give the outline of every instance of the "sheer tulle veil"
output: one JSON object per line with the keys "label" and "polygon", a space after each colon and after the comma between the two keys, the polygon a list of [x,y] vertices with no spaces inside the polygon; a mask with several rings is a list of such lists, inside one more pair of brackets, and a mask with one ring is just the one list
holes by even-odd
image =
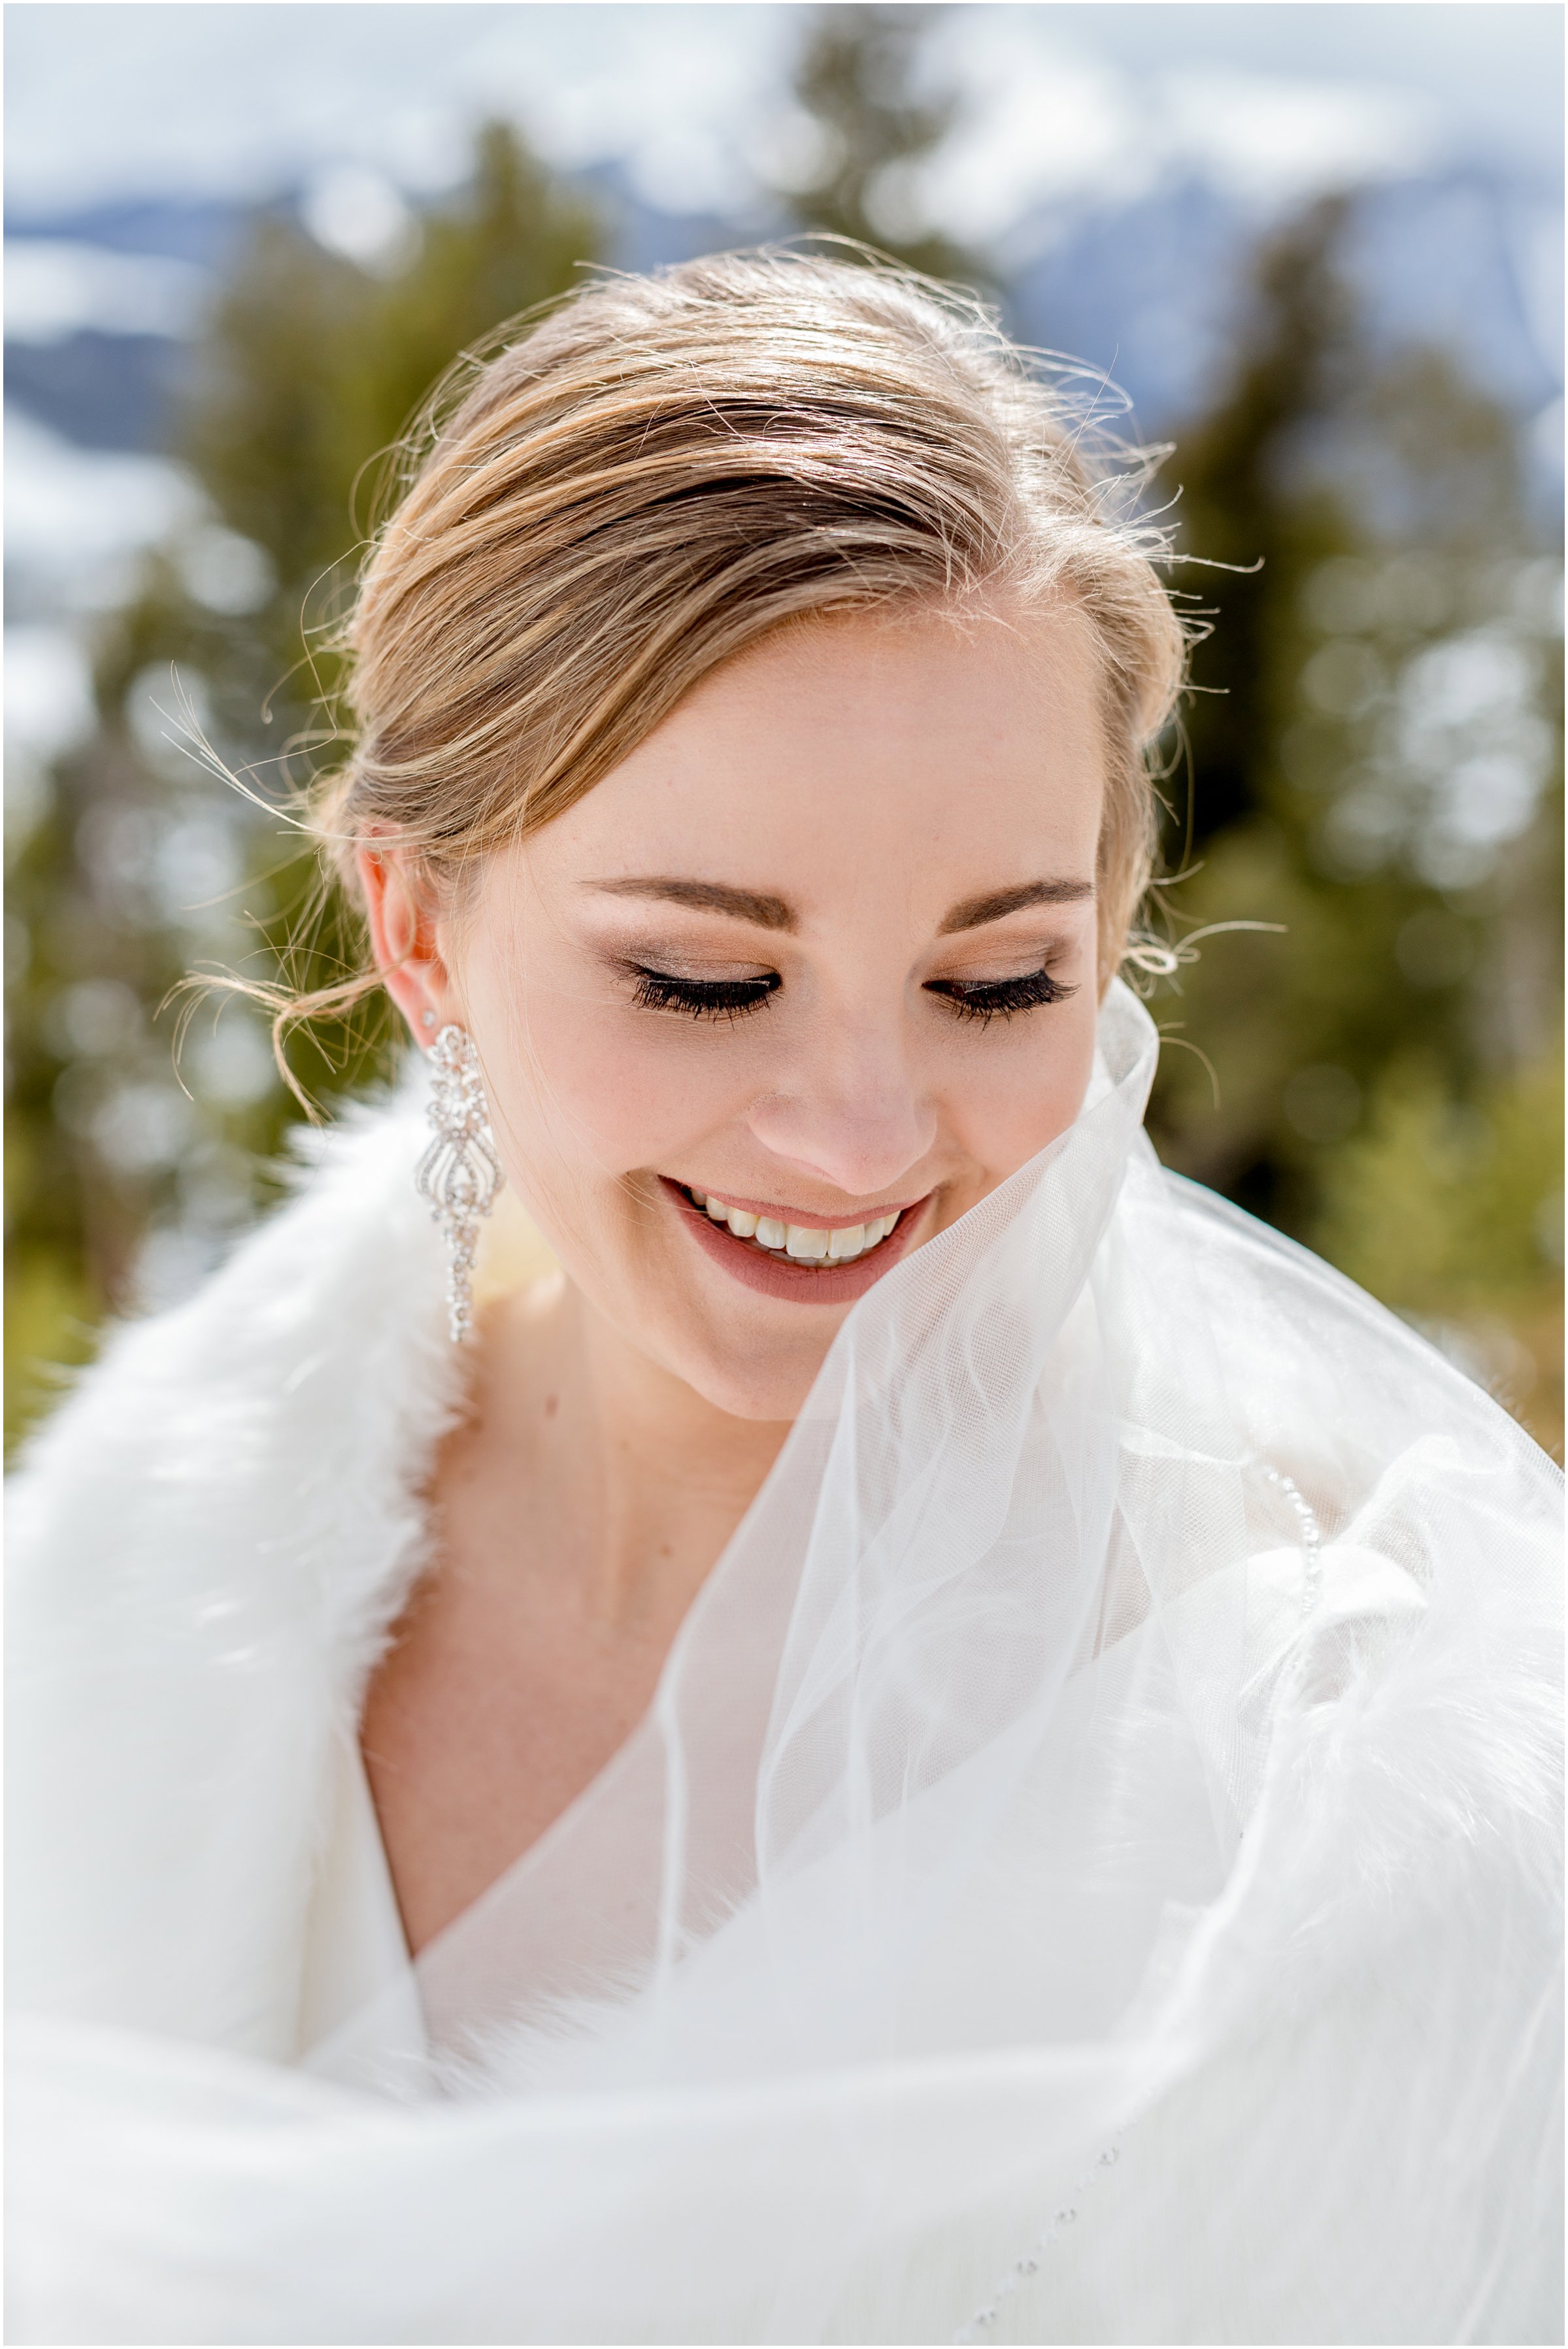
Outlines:
{"label": "sheer tulle veil", "polygon": [[[774,1471],[685,1622],[644,1725],[551,1833],[295,2075],[130,2043],[96,2069],[93,2111],[135,2159],[118,2240],[171,2339],[747,2340],[1008,2337],[1063,2226],[1101,2224],[1120,2298],[1108,2338],[1539,2339],[1553,2190],[1555,1479],[1528,1440],[1424,1343],[1306,1255],[1159,1169],[1140,1128],[1158,1045],[1147,1013],[1119,983],[1106,1000],[1095,1080],[1075,1126],[966,1217],[894,1268],[848,1317]],[[81,2148],[86,2075],[55,2045],[36,2075],[46,2142]]]}

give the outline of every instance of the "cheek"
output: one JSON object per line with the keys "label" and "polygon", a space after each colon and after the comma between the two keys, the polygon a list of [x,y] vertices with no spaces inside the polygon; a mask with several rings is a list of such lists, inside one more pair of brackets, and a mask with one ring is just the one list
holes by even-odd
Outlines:
{"label": "cheek", "polygon": [[1004,1034],[976,1035],[968,1067],[953,1086],[949,1098],[967,1151],[992,1184],[1003,1181],[1069,1127],[1077,1116],[1092,1071],[1098,1006],[1087,987],[1068,1004],[1042,1010],[1014,1022]]}
{"label": "cheek", "polygon": [[483,989],[488,1000],[472,1002],[475,1029],[491,1087],[493,1121],[505,1157],[546,1177],[553,1165],[615,1176],[678,1159],[683,1147],[743,1109],[745,1086],[737,1082],[736,1054],[701,1050],[723,1040],[545,982],[505,990]]}

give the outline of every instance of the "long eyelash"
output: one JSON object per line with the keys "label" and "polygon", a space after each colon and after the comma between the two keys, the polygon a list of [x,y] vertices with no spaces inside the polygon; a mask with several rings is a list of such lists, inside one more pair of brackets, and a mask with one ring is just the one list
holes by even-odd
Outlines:
{"label": "long eyelash", "polygon": [[763,1007],[782,983],[779,973],[769,973],[753,979],[720,981],[688,980],[645,967],[636,966],[635,1000],[648,1009],[680,1011],[694,1019],[726,1019],[732,1021]]}
{"label": "long eyelash", "polygon": [[1077,992],[1077,987],[1058,982],[1044,969],[1015,978],[997,982],[928,981],[926,989],[948,1000],[958,1016],[989,1024],[992,1019],[1008,1019],[1018,1013],[1066,999]]}

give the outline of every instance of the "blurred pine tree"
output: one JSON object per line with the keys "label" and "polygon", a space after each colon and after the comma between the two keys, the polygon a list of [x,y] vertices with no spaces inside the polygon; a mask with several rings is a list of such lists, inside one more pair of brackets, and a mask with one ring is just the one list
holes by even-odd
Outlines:
{"label": "blurred pine tree", "polygon": [[973,286],[987,274],[979,260],[928,222],[920,202],[919,170],[948,137],[961,116],[957,94],[934,86],[925,67],[925,46],[940,8],[937,5],[831,5],[815,10],[794,74],[793,95],[812,133],[807,167],[782,194],[803,228],[857,241],[929,275]]}
{"label": "blurred pine tree", "polygon": [[1546,1269],[1562,1262],[1563,1070],[1560,1039],[1535,1061],[1456,1100],[1440,1070],[1416,1053],[1389,1064],[1377,1083],[1363,1129],[1334,1154],[1324,1174],[1323,1210],[1316,1235],[1326,1254],[1361,1284],[1389,1297],[1542,1433],[1562,1434],[1561,1291]]}
{"label": "blurred pine tree", "polygon": [[[26,968],[12,974],[7,1133],[6,1429],[11,1439],[46,1403],[61,1365],[86,1359],[104,1313],[181,1291],[254,1210],[256,1182],[296,1112],[274,1072],[263,1026],[243,1003],[207,1009],[195,1022],[175,1081],[166,992],[194,965],[271,976],[315,889],[315,858],[292,854],[279,825],[213,779],[184,738],[195,726],[224,764],[273,802],[330,743],[331,626],[353,579],[379,468],[426,392],[459,352],[514,315],[566,290],[601,248],[601,224],[581,200],[558,190],[510,128],[492,124],[479,134],[472,178],[450,202],[424,215],[396,274],[377,274],[325,249],[289,214],[262,215],[229,278],[204,342],[177,445],[209,501],[209,521],[149,563],[140,595],[103,627],[95,670],[99,726],[86,749],[57,765],[51,803],[9,873],[9,936],[26,944]],[[389,1031],[373,1021],[356,1034],[298,1046],[297,1067],[311,1090],[344,1090],[373,1071]],[[307,982],[336,975],[352,945],[330,909],[296,968]]]}
{"label": "blurred pine tree", "polygon": [[[1444,1330],[1519,1329],[1502,1383],[1546,1441],[1561,1437],[1561,1384],[1551,1337],[1562,1288],[1542,1138],[1552,1114],[1539,1075],[1560,1020],[1562,958],[1560,562],[1533,533],[1523,500],[1517,425],[1434,352],[1374,353],[1339,271],[1347,202],[1321,204],[1264,245],[1230,385],[1207,417],[1176,438],[1181,551],[1235,569],[1179,571],[1214,623],[1197,652],[1187,722],[1190,796],[1178,792],[1168,832],[1168,864],[1190,874],[1163,892],[1174,938],[1210,922],[1244,918],[1282,924],[1283,934],[1212,937],[1156,1009],[1175,1047],[1164,1056],[1149,1121],[1162,1157],[1322,1249],[1388,1303]],[[1495,1133],[1497,1155],[1469,1182],[1431,1139],[1446,1119]],[[1408,1246],[1390,1246],[1401,1191],[1409,1198]],[[1413,1068],[1421,1070],[1421,1115],[1407,1106]]]}

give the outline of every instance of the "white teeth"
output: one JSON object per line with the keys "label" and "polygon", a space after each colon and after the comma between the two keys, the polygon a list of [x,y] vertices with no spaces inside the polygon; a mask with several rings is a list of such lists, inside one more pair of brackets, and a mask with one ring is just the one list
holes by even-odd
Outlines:
{"label": "white teeth", "polygon": [[897,1209],[859,1226],[838,1229],[785,1224],[783,1220],[725,1205],[714,1197],[689,1185],[688,1196],[716,1224],[726,1225],[732,1235],[742,1239],[753,1239],[765,1249],[784,1251],[792,1259],[807,1263],[846,1263],[872,1249],[892,1232],[899,1218]]}

